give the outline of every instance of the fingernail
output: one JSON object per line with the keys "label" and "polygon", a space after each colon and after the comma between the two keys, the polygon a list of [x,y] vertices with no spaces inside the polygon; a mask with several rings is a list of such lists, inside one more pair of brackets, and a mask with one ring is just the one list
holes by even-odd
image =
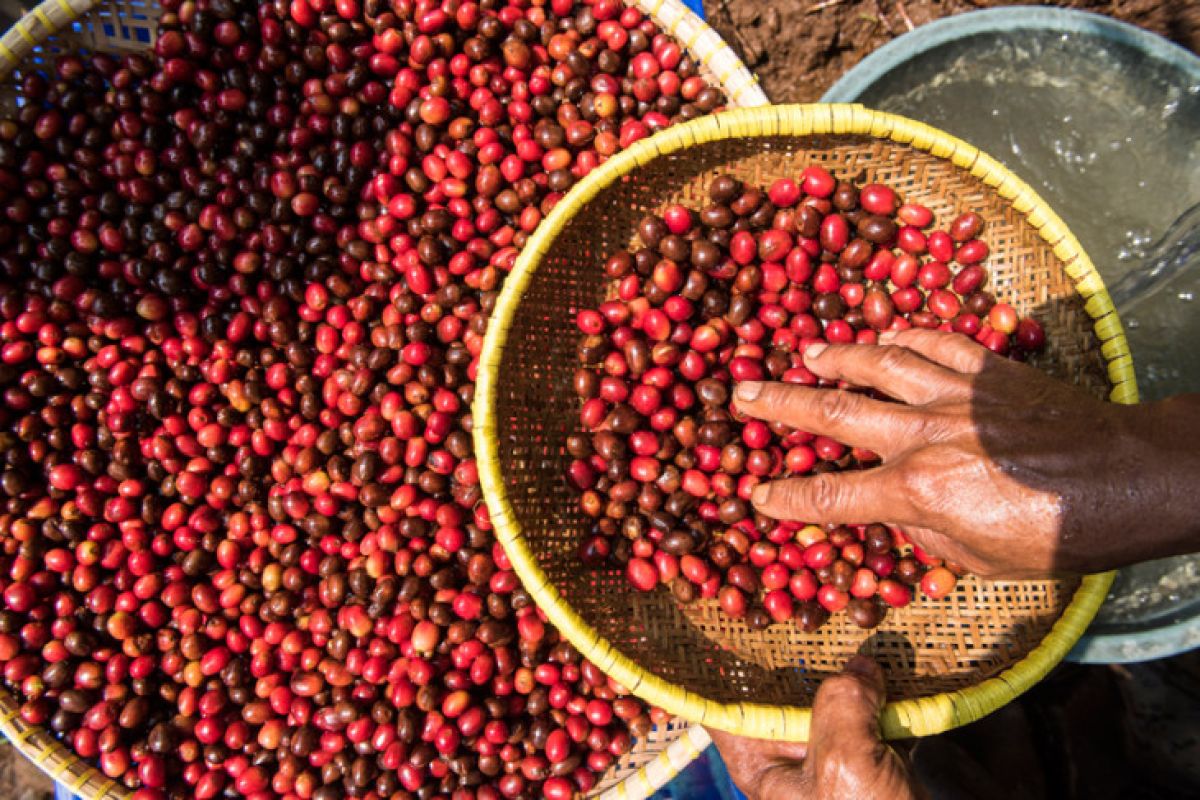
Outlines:
{"label": "fingernail", "polygon": [[770,492],[769,484],[764,483],[756,486],[752,489],[751,498],[753,504],[758,505],[764,504],[768,499]]}
{"label": "fingernail", "polygon": [[743,381],[738,384],[736,388],[736,399],[746,401],[753,401],[761,394],[763,383],[759,381]]}
{"label": "fingernail", "polygon": [[889,344],[893,343],[897,335],[896,331],[889,330],[879,334],[877,338],[878,343],[883,344]]}
{"label": "fingernail", "polygon": [[805,360],[817,359],[827,347],[827,344],[823,343],[813,343],[806,348],[803,355]]}
{"label": "fingernail", "polygon": [[861,654],[857,654],[847,661],[843,670],[866,678],[873,678],[878,670],[877,664],[868,656]]}

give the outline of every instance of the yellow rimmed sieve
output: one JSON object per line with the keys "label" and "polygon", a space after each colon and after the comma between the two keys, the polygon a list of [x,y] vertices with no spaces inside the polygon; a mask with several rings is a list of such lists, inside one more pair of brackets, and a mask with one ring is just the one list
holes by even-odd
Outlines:
{"label": "yellow rimmed sieve", "polygon": [[1046,326],[1048,346],[1038,365],[1115,402],[1136,403],[1137,389],[1121,324],[1095,267],[1061,220],[1033,190],[994,159],[931,126],[853,105],[824,104],[733,110],[665,130],[607,161],[575,186],[538,227],[515,264],[493,313],[479,362],[474,433],[481,482],[496,533],[528,591],[554,624],[591,660],[639,697],[687,720],[750,737],[799,741],[807,740],[812,694],[854,652],[869,652],[886,667],[890,700],[881,720],[887,738],[936,734],[979,718],[1006,704],[1046,675],[1082,634],[1109,590],[1112,572],[1076,579],[986,582],[969,576],[943,601],[923,599],[896,611],[875,631],[860,631],[839,614],[813,635],[788,622],[757,632],[720,614],[712,600],[680,608],[664,588],[646,595],[632,590],[619,569],[584,569],[575,553],[588,525],[565,478],[564,438],[575,429],[579,405],[570,386],[576,364],[574,311],[596,305],[609,283],[600,268],[606,255],[633,242],[636,223],[643,215],[677,202],[699,208],[712,176],[728,172],[758,187],[799,173],[808,164],[820,164],[840,178],[887,183],[906,200],[928,205],[942,222],[967,209],[981,213],[987,224],[989,290]]}

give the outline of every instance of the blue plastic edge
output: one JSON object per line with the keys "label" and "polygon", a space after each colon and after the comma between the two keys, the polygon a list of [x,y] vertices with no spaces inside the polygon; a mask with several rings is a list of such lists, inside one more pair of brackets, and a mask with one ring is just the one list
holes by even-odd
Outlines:
{"label": "blue plastic edge", "polygon": [[684,5],[700,18],[702,20],[706,20],[706,15],[704,9],[702,0],[682,0]]}
{"label": "blue plastic edge", "polygon": [[1135,663],[1169,657],[1200,647],[1200,618],[1190,618],[1173,623],[1132,632],[1095,635],[1085,634],[1065,658],[1076,663],[1092,664]]}
{"label": "blue plastic edge", "polygon": [[978,34],[1038,30],[1091,34],[1132,47],[1150,56],[1180,67],[1196,80],[1200,80],[1200,59],[1189,51],[1153,33],[1099,14],[1068,9],[1027,6],[1012,6],[979,10],[941,19],[921,26],[893,40],[872,53],[841,77],[821,98],[822,102],[857,102],[867,90],[883,77],[904,63],[939,46]]}

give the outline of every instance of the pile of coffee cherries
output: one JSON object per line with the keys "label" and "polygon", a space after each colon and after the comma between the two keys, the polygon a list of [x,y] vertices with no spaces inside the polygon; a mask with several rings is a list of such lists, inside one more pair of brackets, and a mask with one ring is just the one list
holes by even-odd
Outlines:
{"label": "pile of coffee cherries", "polygon": [[649,592],[664,583],[681,603],[714,598],[723,612],[755,629],[794,619],[809,632],[843,609],[859,627],[875,628],[890,609],[910,604],[915,590],[937,599],[954,590],[959,571],[909,544],[900,530],[881,525],[825,526],[774,520],[755,512],[748,499],[760,481],[873,466],[878,455],[823,436],[738,416],[731,407],[732,390],[739,381],[777,381],[834,389],[803,366],[802,353],[813,343],[875,343],[879,333],[913,326],[957,332],[998,353],[1021,357],[1044,347],[1044,329],[988,293],[981,216],[963,212],[944,230],[932,230],[934,214],[919,204],[902,204],[893,189],[881,184],[856,186],[815,165],[805,168],[799,180],[779,179],[764,191],[722,174],[709,185],[709,205],[697,210],[674,204],[638,223],[640,246],[615,253],[602,265],[612,289],[606,301],[575,316],[581,334],[574,388],[581,401],[580,431],[567,438],[567,481],[580,492],[580,508],[593,522],[580,550],[586,565],[620,565],[634,588]]}
{"label": "pile of coffee cherries", "polygon": [[563,798],[585,791],[664,716],[628,696],[546,624],[493,538],[470,441],[476,361],[497,290],[529,233],[572,184],[613,153],[662,127],[718,109],[723,94],[700,77],[696,63],[636,9],[607,0],[162,0],[157,39],[145,53],[68,55],[16,79],[25,103],[0,128],[0,674],[27,724],[43,726],[140,800],[171,798]]}

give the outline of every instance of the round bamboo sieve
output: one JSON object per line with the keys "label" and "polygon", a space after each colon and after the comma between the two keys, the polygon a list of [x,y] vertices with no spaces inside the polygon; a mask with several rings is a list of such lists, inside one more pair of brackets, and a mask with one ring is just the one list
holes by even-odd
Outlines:
{"label": "round bamboo sieve", "polygon": [[1031,189],[993,159],[963,142],[920,123],[850,105],[809,105],[731,111],[666,130],[618,155],[580,182],[543,222],[517,261],[492,316],[480,361],[474,432],[484,494],[499,538],[533,598],[582,653],[639,696],[690,721],[757,738],[807,740],[810,703],[817,685],[856,652],[869,652],[885,666],[890,700],[882,719],[886,737],[930,735],[979,718],[1003,705],[1041,679],[1070,649],[1103,601],[1113,574],[1063,580],[987,582],[969,577],[944,601],[921,600],[889,616],[876,632],[857,629],[840,613],[813,635],[788,622],[758,633],[718,613],[714,600],[680,608],[664,588],[645,595],[631,589],[620,569],[585,570],[577,560],[577,544],[587,528],[576,494],[566,485],[564,439],[577,426],[578,404],[570,383],[576,365],[574,311],[595,305],[608,287],[600,267],[605,256],[632,243],[638,218],[675,201],[698,207],[713,176],[726,171],[760,187],[816,162],[841,178],[887,183],[907,200],[927,204],[942,221],[968,209],[984,215],[991,291],[1045,324],[1049,347],[1038,366],[1117,402],[1136,402],[1137,392],[1124,332],[1096,269],[1062,222]]}
{"label": "round bamboo sieve", "polygon": [[[100,3],[95,0],[45,0],[13,25],[0,39],[0,112],[10,113],[20,104],[19,79],[25,72],[45,69],[57,54],[103,52],[118,54],[143,50],[152,45],[161,8],[155,0],[122,0]],[[640,800],[666,784],[711,743],[703,728],[673,721],[652,731],[602,777],[592,795],[611,800]],[[675,38],[701,65],[703,76],[723,89],[731,107],[765,106],[767,100],[756,79],[714,30],[677,0],[627,0]],[[52,778],[87,800],[106,800],[129,797],[127,789],[75,755],[40,727],[27,725],[19,719],[19,701],[0,686],[0,732],[21,752]]]}

